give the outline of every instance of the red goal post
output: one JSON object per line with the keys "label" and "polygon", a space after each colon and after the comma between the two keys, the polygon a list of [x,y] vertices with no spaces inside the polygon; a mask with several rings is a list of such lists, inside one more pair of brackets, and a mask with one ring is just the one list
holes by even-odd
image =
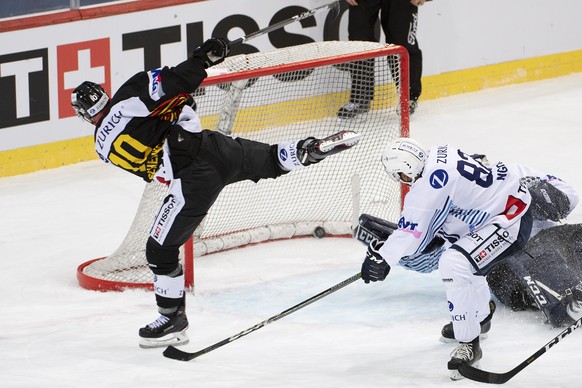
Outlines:
{"label": "red goal post", "polygon": [[[400,212],[402,197],[401,187],[389,179],[380,162],[381,152],[392,139],[408,135],[409,107],[408,52],[403,47],[372,42],[348,41],[326,41],[279,49],[270,52],[239,55],[227,59],[210,70],[209,74],[222,74],[208,77],[196,93],[197,110],[204,128],[271,144],[312,136],[321,138],[343,129],[354,130],[364,136],[358,145],[310,167],[277,178],[253,182],[240,182],[226,187],[190,240],[181,250],[180,259],[185,270],[187,288],[194,284],[194,257],[255,243],[312,235],[316,228],[323,228],[327,236],[349,236],[356,216],[365,213],[395,221]],[[146,186],[134,220],[119,248],[108,257],[91,260],[80,265],[77,270],[78,283],[84,288],[104,291],[131,288],[152,288],[153,277],[145,258],[145,247],[154,217],[167,192],[166,185],[153,182]],[[370,85],[370,75],[372,80],[373,98],[369,112],[354,119],[339,120],[337,110],[349,101],[351,90],[367,89],[361,85]]]}

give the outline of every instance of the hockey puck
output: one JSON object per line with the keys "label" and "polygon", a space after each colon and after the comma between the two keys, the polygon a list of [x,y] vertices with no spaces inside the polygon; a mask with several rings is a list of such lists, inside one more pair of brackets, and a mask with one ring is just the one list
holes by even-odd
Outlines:
{"label": "hockey puck", "polygon": [[326,233],[324,228],[320,226],[319,226],[314,229],[313,235],[318,238],[322,238],[325,237]]}

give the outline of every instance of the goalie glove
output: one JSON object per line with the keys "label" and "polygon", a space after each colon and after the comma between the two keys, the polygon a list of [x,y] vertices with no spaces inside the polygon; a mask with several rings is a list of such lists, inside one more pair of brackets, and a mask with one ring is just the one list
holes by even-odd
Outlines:
{"label": "goalie glove", "polygon": [[211,38],[206,41],[200,46],[193,51],[193,56],[196,56],[202,59],[206,69],[217,64],[221,63],[224,59],[231,51],[229,42],[225,39],[221,38]]}
{"label": "goalie glove", "polygon": [[365,259],[362,265],[361,274],[362,274],[362,278],[366,284],[370,282],[383,281],[388,275],[390,271],[390,267],[386,261],[384,260],[379,252],[380,249],[385,242],[374,239],[369,244]]}
{"label": "goalie glove", "polygon": [[531,177],[522,178],[522,182],[526,183],[532,198],[531,208],[533,217],[541,221],[550,220],[556,222],[567,217],[570,211],[570,200],[566,194],[548,182],[538,179],[531,179]]}

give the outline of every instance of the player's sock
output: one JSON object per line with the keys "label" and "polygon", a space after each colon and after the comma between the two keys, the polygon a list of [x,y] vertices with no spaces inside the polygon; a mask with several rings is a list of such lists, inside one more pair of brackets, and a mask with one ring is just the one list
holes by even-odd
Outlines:
{"label": "player's sock", "polygon": [[[481,327],[481,332],[480,339],[486,339],[489,331],[491,327],[491,323],[492,317],[495,311],[496,306],[492,299],[489,303],[490,313],[480,323]],[[440,342],[446,343],[457,342],[454,336],[454,334],[452,322],[450,322],[444,326],[441,331],[441,337]]]}

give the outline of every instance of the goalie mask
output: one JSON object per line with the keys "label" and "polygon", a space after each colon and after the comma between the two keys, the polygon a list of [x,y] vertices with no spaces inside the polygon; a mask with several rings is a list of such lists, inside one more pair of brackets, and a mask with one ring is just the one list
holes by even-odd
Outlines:
{"label": "goalie mask", "polygon": [[71,99],[71,103],[77,115],[89,123],[94,124],[95,122],[95,118],[107,105],[109,101],[109,97],[106,91],[98,84],[89,81],[85,81],[72,92]]}
{"label": "goalie mask", "polygon": [[409,185],[411,185],[422,172],[427,158],[427,154],[419,143],[412,139],[408,138],[396,138],[384,151],[382,157],[382,162],[387,173],[397,181]]}

